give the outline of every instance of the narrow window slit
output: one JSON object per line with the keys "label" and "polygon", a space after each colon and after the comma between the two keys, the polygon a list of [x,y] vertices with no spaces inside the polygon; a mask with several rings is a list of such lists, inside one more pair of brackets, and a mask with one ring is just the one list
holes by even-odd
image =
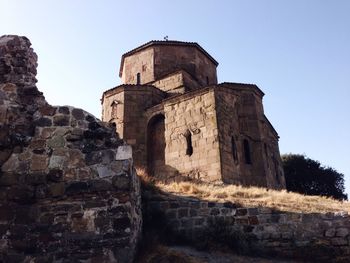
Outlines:
{"label": "narrow window slit", "polygon": [[245,163],[248,164],[252,164],[251,157],[250,147],[249,143],[247,139],[244,139],[243,143],[244,149]]}
{"label": "narrow window slit", "polygon": [[238,163],[238,157],[236,143],[233,135],[231,138],[231,143],[232,153],[233,159],[236,164]]}
{"label": "narrow window slit", "polygon": [[137,79],[137,85],[141,84],[141,77],[140,73],[137,73],[136,77]]}
{"label": "narrow window slit", "polygon": [[187,143],[186,151],[186,155],[191,156],[193,153],[192,139],[192,135],[190,131],[188,130],[187,130],[184,135],[186,139],[186,145]]}

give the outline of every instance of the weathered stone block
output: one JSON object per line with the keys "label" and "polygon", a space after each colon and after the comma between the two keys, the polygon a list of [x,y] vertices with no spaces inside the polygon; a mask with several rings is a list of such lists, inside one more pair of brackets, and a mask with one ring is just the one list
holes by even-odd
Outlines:
{"label": "weathered stone block", "polygon": [[48,118],[44,117],[41,118],[36,121],[35,120],[35,125],[39,127],[48,127],[52,126],[52,120]]}
{"label": "weathered stone block", "polygon": [[53,116],[56,112],[57,108],[50,105],[45,105],[41,107],[40,106],[39,111],[40,113],[45,116]]}
{"label": "weathered stone block", "polygon": [[168,209],[165,214],[167,218],[171,220],[172,219],[177,219],[177,210],[175,209]]}
{"label": "weathered stone block", "polygon": [[191,229],[193,225],[193,219],[191,218],[183,218],[179,221],[181,222],[181,226],[187,229]]}
{"label": "weathered stone block", "polygon": [[129,191],[131,186],[130,178],[127,174],[123,173],[118,175],[113,176],[112,181],[113,186],[118,190],[125,191]]}
{"label": "weathered stone block", "polygon": [[255,216],[259,214],[259,212],[258,208],[248,208],[248,215],[253,216]]}
{"label": "weathered stone block", "polygon": [[13,170],[15,170],[19,165],[19,163],[18,156],[13,154],[13,155],[10,156],[10,158],[8,158],[6,162],[2,165],[1,170],[5,172],[13,172]]}
{"label": "weathered stone block", "polygon": [[329,228],[331,229],[327,229],[324,234],[326,238],[327,237],[334,237],[336,233],[336,232],[335,228]]}
{"label": "weathered stone block", "polygon": [[248,216],[248,219],[249,225],[258,225],[259,223],[258,217],[256,216]]}
{"label": "weathered stone block", "polygon": [[54,183],[49,186],[49,190],[52,197],[59,197],[64,195],[65,193],[65,184],[63,183]]}
{"label": "weathered stone block", "polygon": [[58,126],[68,126],[70,122],[70,117],[65,115],[57,115],[53,117],[53,125]]}
{"label": "weathered stone block", "polygon": [[75,181],[76,182],[72,182],[68,183],[68,184],[65,189],[65,194],[69,195],[80,194],[86,192],[88,192],[90,190],[90,186],[87,182],[83,182]]}
{"label": "weathered stone block", "polygon": [[65,145],[65,140],[63,136],[54,136],[53,138],[47,141],[47,146],[51,148],[55,148],[64,147]]}
{"label": "weathered stone block", "polygon": [[65,165],[67,161],[67,157],[63,156],[52,155],[50,158],[48,168],[52,170],[61,170],[67,165]]}
{"label": "weathered stone block", "polygon": [[132,158],[132,150],[131,146],[125,145],[121,146],[119,146],[117,150],[117,153],[115,159],[118,160],[127,160]]}
{"label": "weathered stone block", "polygon": [[349,235],[349,229],[347,228],[339,228],[337,229],[336,230],[336,234],[334,234],[338,237],[345,237]]}
{"label": "weathered stone block", "polygon": [[242,225],[248,225],[249,224],[248,219],[249,218],[236,218],[235,220],[235,224]]}
{"label": "weathered stone block", "polygon": [[58,109],[58,112],[62,114],[69,115],[70,113],[70,111],[68,107],[64,106],[60,106]]}
{"label": "weathered stone block", "polygon": [[336,237],[331,239],[331,244],[335,246],[347,246],[348,244],[348,240],[345,238],[340,237]]}
{"label": "weathered stone block", "polygon": [[238,208],[236,211],[236,216],[243,216],[247,215],[248,211],[246,208]]}
{"label": "weathered stone block", "polygon": [[233,209],[238,207],[238,205],[234,203],[230,202],[224,202],[223,206],[226,208],[230,208]]}
{"label": "weathered stone block", "polygon": [[75,119],[79,120],[83,120],[85,116],[83,110],[74,108],[72,111],[72,115]]}
{"label": "weathered stone block", "polygon": [[197,209],[190,209],[189,211],[189,215],[190,217],[194,217],[198,215],[198,213]]}
{"label": "weathered stone block", "polygon": [[178,211],[178,216],[179,218],[188,217],[189,215],[189,209],[187,208],[179,208]]}
{"label": "weathered stone block", "polygon": [[106,191],[112,191],[113,189],[112,183],[110,181],[106,180],[90,180],[89,182],[91,189],[91,191],[103,192]]}
{"label": "weathered stone block", "polygon": [[220,209],[218,208],[212,208],[210,211],[210,215],[211,215],[215,216],[220,214]]}

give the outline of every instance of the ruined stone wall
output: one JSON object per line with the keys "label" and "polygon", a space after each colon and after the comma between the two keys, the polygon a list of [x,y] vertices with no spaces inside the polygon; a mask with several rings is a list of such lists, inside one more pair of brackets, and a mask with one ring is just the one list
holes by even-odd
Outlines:
{"label": "ruined stone wall", "polygon": [[207,86],[207,76],[210,84],[216,84],[217,82],[216,67],[210,59],[195,47],[191,46],[165,46],[154,46],[154,74],[155,80],[159,79],[166,75],[182,69],[186,71],[190,74],[203,86]]}
{"label": "ruined stone wall", "polygon": [[[171,99],[164,103],[165,121],[165,137],[166,141],[165,158],[166,165],[176,169],[182,174],[186,174],[192,177],[208,181],[221,180],[220,159],[217,122],[215,111],[215,98],[213,89],[199,90],[195,97],[193,94],[183,95],[179,98]],[[190,154],[186,153],[187,147],[186,133],[190,133],[191,137],[193,152]]]}
{"label": "ruined stone wall", "polygon": [[130,262],[134,256],[141,229],[141,222],[139,182],[134,170],[130,147],[117,137],[113,128],[101,122],[90,114],[80,109],[66,106],[50,106],[35,85],[36,63],[37,59],[27,38],[15,36],[2,36],[0,40],[0,167],[0,261],[5,262],[72,262]]}
{"label": "ruined stone wall", "polygon": [[235,247],[241,252],[256,253],[260,255],[275,255],[297,259],[305,259],[311,262],[348,262],[350,255],[350,216],[345,212],[320,214],[314,213],[297,213],[278,211],[263,207],[253,208],[240,207],[230,202],[225,203],[202,201],[196,199],[175,197],[158,197],[149,199],[144,204],[147,213],[154,214],[159,217],[162,215],[168,235],[172,235],[182,240],[187,239],[197,243],[204,243],[211,238],[224,238],[226,245]]}
{"label": "ruined stone wall", "polygon": [[140,73],[140,84],[145,84],[151,82],[155,80],[154,71],[154,48],[150,47],[141,51],[140,51],[135,54],[125,57],[124,62],[122,76],[122,84],[137,84],[137,74]]}

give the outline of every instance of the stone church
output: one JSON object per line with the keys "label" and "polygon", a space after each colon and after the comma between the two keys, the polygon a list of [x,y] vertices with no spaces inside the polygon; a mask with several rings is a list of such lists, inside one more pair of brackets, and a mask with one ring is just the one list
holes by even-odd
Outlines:
{"label": "stone church", "polygon": [[123,84],[103,92],[102,101],[102,121],[114,123],[118,135],[133,147],[134,161],[136,166],[146,167],[150,174],[175,179],[180,176],[186,176],[209,182],[221,182],[233,184],[252,185],[278,189],[285,189],[285,179],[278,146],[278,134],[264,114],[262,100],[264,93],[254,84],[233,83],[229,82],[217,83],[217,70],[218,62],[197,43],[174,41],[151,41],[122,55],[119,73]]}

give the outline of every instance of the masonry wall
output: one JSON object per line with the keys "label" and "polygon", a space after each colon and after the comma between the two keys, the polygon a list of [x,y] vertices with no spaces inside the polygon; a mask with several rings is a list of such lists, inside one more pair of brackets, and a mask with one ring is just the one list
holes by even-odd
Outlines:
{"label": "masonry wall", "polygon": [[[255,97],[253,93],[248,91],[235,92],[234,89],[217,87],[216,92],[217,110],[220,138],[220,147],[222,161],[223,177],[228,183],[239,183],[245,185],[249,185],[266,186],[266,180],[263,160],[261,157],[261,142],[258,126],[258,119],[255,108]],[[244,140],[248,140],[250,148],[251,164],[246,163],[243,142]],[[237,160],[233,159],[232,138],[234,139],[237,152]],[[252,98],[251,102],[244,101],[245,97]]]}
{"label": "masonry wall", "polygon": [[241,143],[242,139],[239,128],[238,116],[237,109],[239,101],[239,96],[232,91],[223,89],[217,90],[215,90],[216,106],[216,111],[218,122],[219,137],[222,178],[225,183],[245,184],[246,179],[241,172],[244,165],[244,161],[243,148]]}
{"label": "masonry wall", "polygon": [[141,230],[140,187],[133,165],[131,148],[118,138],[113,127],[101,122],[90,114],[80,109],[66,106],[52,106],[47,103],[43,95],[35,85],[37,58],[27,38],[15,36],[1,36],[0,41],[0,163],[0,262],[129,262],[133,260]]}
{"label": "masonry wall", "polygon": [[[262,95],[253,88],[248,85],[234,84],[221,84],[215,88],[220,144],[220,151],[222,163],[222,172],[225,182],[230,183],[236,183],[246,185],[253,185],[274,188],[285,188],[284,176],[282,171],[278,148],[278,139],[277,134],[272,132],[272,128],[264,115],[262,105]],[[246,163],[244,144],[245,139],[249,144],[249,154],[251,158],[251,163]]]}
{"label": "masonry wall", "polygon": [[[148,116],[145,114],[146,110],[154,105],[159,104],[165,97],[165,93],[151,86],[141,85],[121,85],[103,94],[102,109],[103,107],[103,121],[107,121],[111,120],[117,122],[117,131],[120,137],[133,147],[133,156],[135,165],[140,166],[146,166],[147,156],[146,142],[147,132]],[[117,118],[115,121],[112,114],[116,114]],[[113,101],[117,101],[117,104],[113,104]]]}
{"label": "masonry wall", "polygon": [[[215,100],[214,91],[210,89],[205,89],[192,94],[182,95],[181,98],[170,99],[164,103],[165,123],[165,138],[166,142],[165,157],[165,164],[178,170],[180,174],[186,175],[208,181],[221,180],[220,160],[217,121],[215,111]],[[185,135],[187,131],[191,134],[193,153],[190,155],[186,154],[187,144]]]}
{"label": "masonry wall", "polygon": [[168,75],[163,78],[156,81],[151,84],[162,90],[172,94],[173,93],[175,94],[180,93],[182,94],[189,91],[195,90],[200,88],[201,86],[190,74],[183,70],[178,71]]}
{"label": "masonry wall", "polygon": [[182,69],[186,71],[194,77],[203,86],[207,86],[207,76],[209,80],[209,84],[217,84],[216,67],[210,59],[195,47],[191,46],[179,46],[175,45],[171,46],[163,45],[161,46],[154,46],[154,73],[155,79],[159,79],[168,74],[178,70]]}
{"label": "masonry wall", "polygon": [[246,250],[261,255],[276,255],[296,259],[305,259],[314,262],[348,262],[350,255],[350,216],[345,212],[318,214],[283,212],[261,207],[255,208],[240,207],[230,202],[222,203],[202,201],[195,199],[175,197],[165,197],[161,198],[157,195],[157,199],[148,199],[144,204],[147,213],[164,216],[167,231],[181,240],[187,239],[192,242],[203,242],[211,237],[224,236],[228,246],[236,245],[240,252]]}
{"label": "masonry wall", "polygon": [[265,166],[267,183],[267,187],[270,188],[285,189],[286,185],[284,173],[283,166],[279,150],[278,139],[278,135],[273,130],[266,119],[260,122],[260,127],[263,144],[264,150]]}
{"label": "masonry wall", "polygon": [[140,73],[140,84],[145,84],[154,81],[154,73],[155,75],[154,68],[154,48],[150,47],[130,56],[125,57],[123,66],[123,70],[121,78],[123,84],[137,84],[137,74]]}
{"label": "masonry wall", "polygon": [[103,95],[102,102],[102,121],[112,123],[114,123],[116,131],[121,139],[124,137],[124,100],[125,102],[124,96],[124,92],[122,92],[123,89],[116,89],[105,92]]}
{"label": "masonry wall", "polygon": [[154,86],[166,92],[173,93],[184,93],[185,91],[183,76],[183,71],[178,71],[176,72],[168,75],[161,79],[159,79],[152,83]]}

